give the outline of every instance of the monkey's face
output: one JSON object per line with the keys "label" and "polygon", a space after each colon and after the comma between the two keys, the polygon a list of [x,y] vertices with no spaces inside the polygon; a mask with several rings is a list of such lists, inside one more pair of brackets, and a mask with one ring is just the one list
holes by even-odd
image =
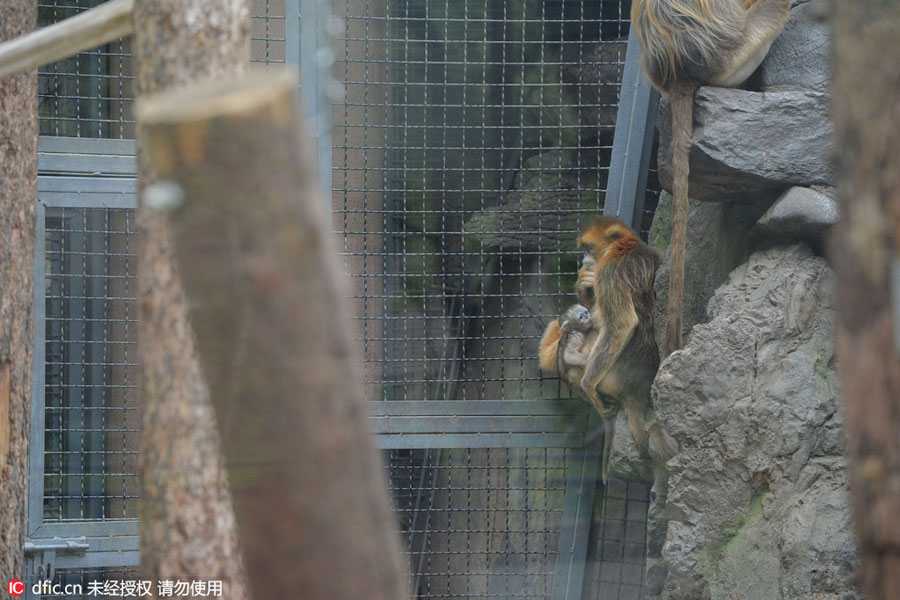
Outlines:
{"label": "monkey's face", "polygon": [[592,326],[592,320],[590,311],[582,305],[574,305],[567,310],[562,316],[559,321],[560,327],[564,332],[573,330],[585,332]]}
{"label": "monkey's face", "polygon": [[634,237],[633,232],[624,221],[615,217],[603,216],[594,219],[588,226],[584,228],[578,240],[578,247],[586,247],[592,261],[598,261],[609,248],[620,240]]}
{"label": "monkey's face", "polygon": [[582,307],[576,314],[575,319],[578,325],[579,329],[583,330],[587,330],[592,324],[592,320],[590,311],[586,308]]}

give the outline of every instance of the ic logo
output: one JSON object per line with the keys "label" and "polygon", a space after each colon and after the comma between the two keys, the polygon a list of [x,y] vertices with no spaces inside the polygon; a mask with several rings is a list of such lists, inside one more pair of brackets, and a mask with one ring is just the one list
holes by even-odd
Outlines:
{"label": "ic logo", "polygon": [[25,588],[24,582],[18,579],[13,579],[9,581],[7,586],[7,590],[11,595],[16,597],[20,596],[24,594]]}

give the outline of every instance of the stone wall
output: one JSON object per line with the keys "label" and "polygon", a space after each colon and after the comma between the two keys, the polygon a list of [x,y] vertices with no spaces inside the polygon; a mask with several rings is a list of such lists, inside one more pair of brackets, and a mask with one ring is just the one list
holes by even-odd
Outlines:
{"label": "stone wall", "polygon": [[[795,2],[789,22],[761,68],[741,91],[707,87],[698,90],[691,158],[691,191],[685,300],[686,347],[664,360],[652,391],[658,415],[681,448],[668,465],[668,483],[658,476],[650,512],[647,583],[650,596],[669,599],[858,599],[855,581],[859,558],[850,519],[841,414],[832,337],[834,276],[822,253],[823,241],[839,216],[832,197],[831,128],[829,117],[829,33],[820,16],[824,1]],[[614,462],[620,473],[637,472],[629,455],[626,428],[619,428]],[[670,183],[669,124],[663,118],[659,174],[664,186]],[[667,245],[668,216],[664,197],[650,241],[662,249]],[[659,306],[664,308],[668,274],[664,266],[657,280]]]}

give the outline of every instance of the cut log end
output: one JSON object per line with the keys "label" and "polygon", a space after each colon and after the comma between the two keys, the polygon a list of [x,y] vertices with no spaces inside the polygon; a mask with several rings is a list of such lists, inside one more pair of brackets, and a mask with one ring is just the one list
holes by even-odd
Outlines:
{"label": "cut log end", "polygon": [[198,168],[208,159],[208,155],[223,149],[209,146],[223,143],[222,137],[226,137],[228,147],[242,147],[248,143],[246,139],[239,143],[225,134],[217,136],[215,130],[226,131],[239,137],[236,128],[248,127],[260,135],[263,128],[271,133],[278,131],[293,131],[298,121],[298,76],[292,68],[275,73],[253,73],[204,82],[147,96],[138,102],[137,111],[138,120],[149,142],[149,155],[157,176],[161,178],[169,178],[183,166]]}
{"label": "cut log end", "polygon": [[[204,121],[222,116],[237,117],[258,112],[263,106],[275,106],[294,101],[293,91],[300,85],[295,69],[285,69],[277,72],[252,72],[229,78],[196,83],[186,87],[175,88],[139,99],[136,108],[138,120],[146,126],[180,124]],[[285,121],[290,119],[289,113],[284,113]]]}

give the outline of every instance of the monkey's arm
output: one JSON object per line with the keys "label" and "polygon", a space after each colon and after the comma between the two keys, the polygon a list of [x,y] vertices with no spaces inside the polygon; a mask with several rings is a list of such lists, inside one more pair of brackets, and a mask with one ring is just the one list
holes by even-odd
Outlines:
{"label": "monkey's arm", "polygon": [[573,348],[574,344],[567,344],[563,351],[563,360],[566,365],[573,366],[583,367],[587,365],[589,356],[589,352],[584,352],[577,348]]}
{"label": "monkey's arm", "polygon": [[579,303],[585,306],[593,306],[595,303],[593,286],[594,274],[594,263],[586,264],[579,268],[578,275],[575,288],[575,292]]}
{"label": "monkey's arm", "polygon": [[558,367],[558,345],[562,332],[558,322],[555,318],[546,328],[540,343],[539,361],[541,368],[550,371],[556,371]]}
{"label": "monkey's arm", "polygon": [[750,77],[766,56],[773,42],[781,32],[790,12],[790,0],[754,0],[743,5],[746,9],[746,21],[743,44],[731,55],[731,59],[725,70],[711,82],[715,85],[730,87],[738,86]]}
{"label": "monkey's arm", "polygon": [[582,389],[588,393],[593,401],[599,401],[597,386],[607,374],[609,370],[616,361],[630,340],[638,323],[638,318],[630,292],[626,287],[609,292],[604,304],[612,310],[605,310],[603,326],[590,352],[582,381]]}

